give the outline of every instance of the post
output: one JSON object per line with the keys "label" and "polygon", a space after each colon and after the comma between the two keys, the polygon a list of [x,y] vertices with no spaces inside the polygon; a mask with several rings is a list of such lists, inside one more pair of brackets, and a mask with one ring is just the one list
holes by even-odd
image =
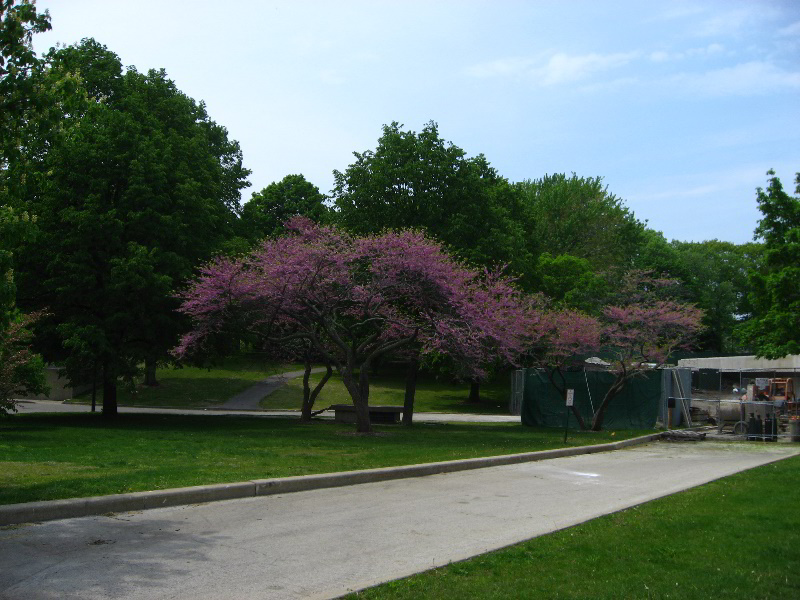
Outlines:
{"label": "post", "polygon": [[565,445],[567,441],[568,428],[569,410],[573,406],[574,402],[574,389],[567,389],[566,392],[565,415],[565,424],[564,441]]}

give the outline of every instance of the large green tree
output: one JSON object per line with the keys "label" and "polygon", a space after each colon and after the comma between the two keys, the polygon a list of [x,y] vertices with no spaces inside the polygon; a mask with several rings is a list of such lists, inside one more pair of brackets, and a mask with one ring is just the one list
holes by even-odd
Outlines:
{"label": "large green tree", "polygon": [[49,30],[51,26],[48,12],[38,13],[34,1],[0,0],[0,139],[2,143],[2,169],[7,167],[9,155],[13,153],[17,145],[19,132],[37,101],[31,74],[39,62],[32,48],[31,42],[33,34]]}
{"label": "large green tree", "polygon": [[21,297],[31,308],[46,307],[52,315],[43,326],[47,356],[65,360],[71,377],[88,368],[102,372],[104,414],[115,415],[117,378],[132,375],[138,363],[147,362],[151,375],[156,361],[167,356],[183,326],[175,311],[175,289],[232,234],[241,189],[247,185],[239,145],[228,138],[227,131],[209,118],[204,106],[179,91],[163,70],[140,73],[133,68],[123,71],[119,57],[90,38],[76,45],[51,51],[47,58],[51,71],[71,74],[81,80],[87,99],[85,109],[65,124],[62,134],[48,150],[45,161],[49,176],[39,195],[29,202],[39,216],[40,233],[21,266]]}
{"label": "large green tree", "polygon": [[748,295],[748,273],[759,269],[762,261],[763,245],[759,243],[734,244],[730,242],[711,240],[700,242],[667,241],[660,232],[646,230],[643,243],[635,260],[636,267],[682,282],[682,299],[704,310],[703,331],[698,337],[696,349],[707,352],[733,354],[743,350],[733,329],[752,312]]}
{"label": "large green tree", "polygon": [[273,182],[259,192],[254,192],[248,202],[242,207],[240,228],[245,237],[251,242],[256,242],[267,237],[271,237],[284,231],[284,224],[291,218],[297,216],[305,216],[318,223],[324,223],[328,217],[329,210],[325,203],[325,197],[315,185],[306,180],[302,174],[288,175],[278,182]]}
{"label": "large green tree", "polygon": [[569,255],[588,260],[595,270],[604,270],[616,266],[628,269],[642,242],[645,227],[624,204],[622,200],[609,191],[600,177],[580,177],[575,174],[568,177],[564,174],[553,174],[534,180],[526,180],[516,184],[523,197],[525,223],[529,240],[553,256]]}
{"label": "large green tree", "polygon": [[405,130],[397,122],[384,126],[376,149],[354,154],[356,160],[344,172],[334,171],[335,218],[348,229],[359,234],[376,233],[384,229],[422,228],[448,246],[462,258],[476,265],[507,264],[514,273],[522,275],[530,270],[532,257],[527,248],[522,220],[522,207],[518,191],[494,170],[482,154],[468,159],[464,150],[440,138],[437,123],[428,122],[419,133]]}
{"label": "large green tree", "polygon": [[50,30],[49,13],[37,13],[35,2],[8,0],[0,0],[0,415],[15,409],[14,398],[23,393],[37,393],[45,390],[42,359],[30,350],[30,334],[28,327],[33,318],[21,313],[16,306],[15,255],[24,241],[33,235],[35,217],[22,209],[13,207],[14,194],[24,187],[26,182],[23,171],[15,168],[24,152],[23,131],[41,120],[43,104],[33,82],[33,74],[41,65],[33,50],[31,44],[33,34]]}
{"label": "large green tree", "polygon": [[761,258],[761,244],[737,244],[716,240],[701,242],[686,242],[672,241],[671,246],[675,250],[677,263],[674,275],[683,282],[684,298],[702,309],[705,314],[703,321],[704,329],[697,342],[698,348],[717,353],[736,353],[740,348],[733,336],[734,327],[743,320],[749,311],[747,288],[748,272],[757,269]]}
{"label": "large green tree", "polygon": [[755,239],[764,240],[764,264],[760,271],[754,270],[750,272],[749,285],[749,296],[753,311],[752,317],[737,329],[741,338],[758,356],[773,359],[792,354],[800,354],[800,172],[795,177],[795,195],[791,196],[784,189],[773,169],[766,173],[769,177],[767,189],[757,188],[757,200],[762,216],[755,231]]}

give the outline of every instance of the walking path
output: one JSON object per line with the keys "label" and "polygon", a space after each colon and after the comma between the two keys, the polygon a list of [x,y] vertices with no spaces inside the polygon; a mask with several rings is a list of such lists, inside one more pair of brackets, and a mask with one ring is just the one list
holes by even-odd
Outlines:
{"label": "walking path", "polygon": [[[248,388],[242,392],[234,396],[220,407],[225,410],[260,410],[260,401],[271,393],[284,385],[288,380],[304,376],[304,369],[299,371],[287,372],[272,376]],[[311,373],[316,373],[325,372],[325,367],[312,368]]]}
{"label": "walking path", "polygon": [[168,598],[174,600],[235,599],[325,599],[496,549],[798,453],[798,448],[789,445],[703,442],[695,444],[659,442],[622,450],[429,476],[286,494],[49,522],[0,530],[0,597],[6,600],[97,599],[113,598],[137,600]]}

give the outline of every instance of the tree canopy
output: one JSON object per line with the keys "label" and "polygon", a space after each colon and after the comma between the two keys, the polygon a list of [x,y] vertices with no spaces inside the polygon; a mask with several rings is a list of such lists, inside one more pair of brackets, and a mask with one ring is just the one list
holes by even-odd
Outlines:
{"label": "tree canopy", "polygon": [[757,188],[757,198],[762,217],[755,231],[755,239],[764,240],[764,262],[762,270],[750,270],[748,293],[753,313],[752,318],[738,327],[738,332],[742,340],[754,350],[757,356],[773,359],[800,352],[800,258],[800,172],[795,177],[795,197],[786,193],[774,170],[770,170],[767,189]]}
{"label": "tree canopy", "polygon": [[247,171],[243,168],[238,144],[228,139],[226,130],[209,119],[204,106],[181,93],[163,70],[141,74],[131,67],[124,73],[118,56],[93,40],[84,40],[79,44],[49,52],[50,70],[76,74],[83,83],[88,99],[84,109],[67,122],[43,159],[49,176],[37,195],[27,202],[39,216],[37,240],[25,251],[20,296],[31,308],[46,308],[53,316],[43,322],[50,332],[49,357],[65,359],[69,373],[100,365],[104,375],[104,412],[114,415],[117,377],[131,374],[140,360],[152,362],[166,356],[182,327],[173,291],[198,263],[209,258],[231,233]]}
{"label": "tree canopy", "polygon": [[[638,271],[630,271],[624,275],[598,316],[592,316],[573,309],[556,307],[542,310],[530,331],[532,347],[530,363],[547,370],[551,383],[563,394],[565,390],[563,384],[559,385],[558,375],[564,369],[575,364],[580,364],[587,355],[597,354],[608,362],[615,379],[593,415],[591,429],[601,430],[608,406],[630,380],[645,371],[662,366],[676,350],[688,348],[702,328],[703,311],[694,306],[669,297],[678,282],[653,277],[649,274]],[[586,428],[581,415],[573,409],[581,427]]]}
{"label": "tree canopy", "polygon": [[259,192],[254,192],[249,201],[241,208],[241,230],[245,238],[253,242],[281,233],[286,222],[294,216],[305,216],[318,223],[323,223],[328,220],[329,210],[325,203],[326,198],[315,185],[307,181],[301,173],[285,176],[280,182],[273,182]]}
{"label": "tree canopy", "polygon": [[40,393],[45,388],[42,358],[32,352],[29,326],[37,317],[23,314],[18,310],[16,300],[17,289],[15,272],[16,266],[15,254],[22,243],[32,238],[36,217],[23,208],[13,209],[12,204],[13,193],[24,186],[23,170],[12,169],[13,161],[21,156],[23,141],[22,131],[28,123],[37,122],[41,112],[40,100],[35,91],[32,74],[40,63],[31,47],[32,34],[50,30],[49,13],[38,13],[34,2],[24,1],[18,4],[13,0],[0,0],[0,415],[15,410],[14,398],[23,393]]}
{"label": "tree canopy", "polygon": [[368,404],[370,367],[378,357],[418,341],[426,352],[451,352],[479,367],[486,345],[510,361],[523,348],[526,313],[518,292],[501,276],[486,277],[449,257],[440,244],[418,232],[406,231],[354,237],[335,227],[319,227],[300,217],[289,223],[295,234],[266,240],[245,258],[219,258],[208,265],[183,297],[182,311],[191,316],[195,325],[175,352],[186,357],[232,325],[238,330],[245,329],[273,342],[304,338],[339,372],[356,408],[358,431],[370,432]]}
{"label": "tree canopy", "polygon": [[588,260],[594,269],[603,270],[613,266],[628,268],[640,245],[645,227],[624,204],[622,200],[608,191],[601,177],[580,177],[573,173],[570,177],[557,173],[534,180],[526,180],[516,184],[517,189],[521,192],[524,205],[524,216],[528,238],[540,248],[554,256],[569,255]]}
{"label": "tree canopy", "polygon": [[336,220],[355,234],[375,233],[385,229],[422,228],[452,249],[457,255],[475,265],[508,265],[511,271],[520,275],[528,272],[532,256],[527,248],[521,215],[519,193],[491,167],[483,154],[469,159],[463,149],[440,138],[437,124],[429,121],[419,133],[403,130],[402,125],[394,122],[384,127],[376,149],[354,154],[356,161],[343,172],[334,171],[335,185],[333,193]]}

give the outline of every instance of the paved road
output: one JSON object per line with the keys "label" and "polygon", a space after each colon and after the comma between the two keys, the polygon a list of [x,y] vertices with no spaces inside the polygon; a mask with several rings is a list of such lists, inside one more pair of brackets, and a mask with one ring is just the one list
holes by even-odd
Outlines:
{"label": "paved road", "polygon": [[661,442],[625,450],[411,479],[109,516],[74,519],[0,530],[0,598],[10,600],[119,598],[124,599],[299,599],[328,598],[482,553],[798,453],[798,448],[786,445]]}
{"label": "paved road", "polygon": [[[180,409],[132,407],[121,406],[117,409],[121,413],[182,414],[193,415],[218,415],[222,414],[258,417],[287,418],[300,418],[300,411],[284,410],[263,411],[242,409],[227,409],[222,407],[213,409]],[[430,413],[414,412],[414,420],[418,422],[520,422],[520,416],[504,415],[479,415],[448,413]],[[65,404],[61,402],[45,400],[23,400],[18,402],[17,406],[19,414],[50,412],[90,412],[90,406],[82,404]],[[333,419],[334,415],[333,411],[324,411],[318,418]]]}

